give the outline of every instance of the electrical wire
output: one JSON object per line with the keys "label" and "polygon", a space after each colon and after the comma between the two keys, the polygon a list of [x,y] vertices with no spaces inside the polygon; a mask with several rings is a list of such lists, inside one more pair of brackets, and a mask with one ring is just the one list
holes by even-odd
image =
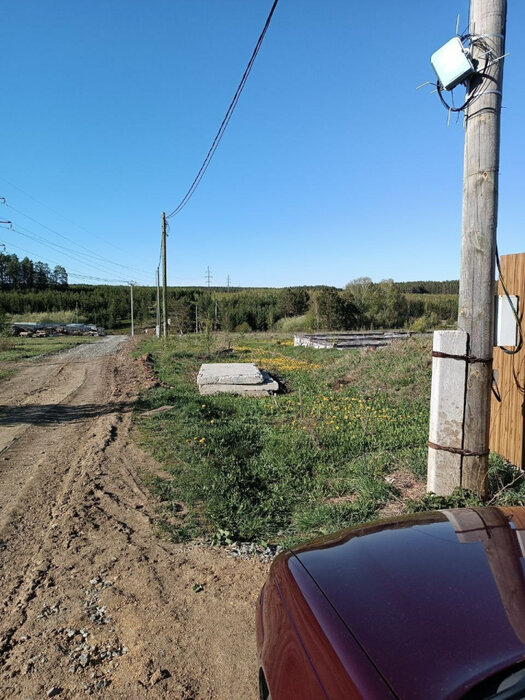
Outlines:
{"label": "electrical wire", "polygon": [[[45,229],[59,237],[86,251],[92,257],[100,261],[117,267],[131,270],[136,272],[141,271],[137,268],[118,263],[102,256],[83,245],[64,235],[52,228],[21,211],[10,204],[2,196],[2,203],[9,208]],[[51,243],[48,240],[47,243]]]}
{"label": "electrical wire", "polygon": [[432,83],[436,88],[439,99],[449,113],[458,113],[466,110],[468,106],[487,92],[486,85],[486,81],[492,77],[487,72],[488,68],[496,61],[501,59],[502,57],[495,58],[493,55],[492,49],[486,41],[484,35],[473,35],[466,33],[459,37],[462,43],[466,41],[471,41],[470,46],[475,46],[484,52],[485,58],[485,62],[483,68],[474,72],[473,77],[477,77],[480,81],[469,93],[468,88],[465,102],[457,108],[454,104],[453,92],[451,92],[452,100],[452,104],[448,103],[443,96],[444,88],[439,78],[436,83]]}
{"label": "electrical wire", "polygon": [[92,266],[96,265],[97,270],[111,274],[115,272],[100,265],[98,260],[90,260],[88,255],[78,251],[74,251],[58,244],[53,243],[43,238],[26,227],[21,226],[18,228],[12,225],[8,229],[14,232],[38,243],[46,245],[46,247],[51,248],[59,252],[62,256],[83,264],[88,264]]}
{"label": "electrical wire", "polygon": [[[52,207],[33,196],[29,193],[0,175],[0,180],[10,186],[17,190],[41,206],[47,209],[67,222],[91,235],[89,236],[95,237],[104,242],[105,245],[109,245],[119,252],[121,252],[121,248],[115,245],[106,239],[102,239],[101,237],[94,234],[85,227],[70,219]],[[6,198],[0,197],[0,201]]]}
{"label": "electrical wire", "polygon": [[180,212],[188,202],[194,193],[205,173],[219,145],[240,97],[259,51],[269,26],[278,2],[278,0],[274,0],[273,4],[257,43],[236,91],[208,152],[195,178],[184,196],[177,206],[166,218],[171,218]]}
{"label": "electrical wire", "polygon": [[[51,261],[32,251],[28,251],[6,239],[10,247],[27,253],[40,261],[44,261],[54,265],[58,265],[57,261]],[[128,282],[119,278],[104,278],[67,271],[68,275],[85,277],[102,281],[115,282],[127,284]],[[37,242],[41,242],[41,240],[37,237],[26,234],[14,227],[12,225],[9,229],[16,233],[17,233]],[[79,263],[86,263],[86,261],[73,255],[66,255],[64,256]],[[112,275],[112,271],[99,266],[98,265],[97,271],[106,272]],[[59,248],[58,252],[64,255],[60,250],[61,246],[53,246],[52,244],[46,243],[50,248]],[[143,280],[142,284],[146,284]]]}
{"label": "electrical wire", "polygon": [[[89,279],[113,284],[117,283],[118,284],[128,285],[129,283],[127,280],[102,278],[83,274],[72,271],[66,271],[69,278],[70,277]],[[10,247],[21,251],[38,259],[38,262],[44,262],[50,265],[56,266],[60,264],[57,262],[41,256],[15,244],[9,243]]]}

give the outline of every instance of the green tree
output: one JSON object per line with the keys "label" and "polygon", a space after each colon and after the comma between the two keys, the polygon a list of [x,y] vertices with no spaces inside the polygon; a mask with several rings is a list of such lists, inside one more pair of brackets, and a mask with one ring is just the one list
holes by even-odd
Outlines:
{"label": "green tree", "polygon": [[327,287],[312,293],[311,311],[315,318],[317,328],[330,331],[339,330],[348,330],[355,328],[357,320],[357,308],[351,301],[340,293],[334,288]]}
{"label": "green tree", "polygon": [[408,308],[406,298],[399,290],[392,280],[384,280],[378,284],[373,285],[369,295],[369,302],[367,312],[375,328],[393,328],[402,327],[407,319]]}
{"label": "green tree", "polygon": [[54,269],[52,275],[53,280],[55,285],[62,287],[66,287],[68,284],[68,276],[66,271],[63,266],[57,265]]}
{"label": "green tree", "polygon": [[7,263],[7,276],[8,282],[11,286],[16,288],[19,287],[21,279],[21,271],[19,259],[15,254],[10,255]]}
{"label": "green tree", "polygon": [[301,287],[289,287],[282,290],[279,305],[279,309],[280,315],[288,317],[304,314],[308,309],[310,300],[310,296],[307,290]]}
{"label": "green tree", "polygon": [[33,261],[26,256],[21,262],[21,286],[28,288],[32,288],[34,285],[34,266]]}

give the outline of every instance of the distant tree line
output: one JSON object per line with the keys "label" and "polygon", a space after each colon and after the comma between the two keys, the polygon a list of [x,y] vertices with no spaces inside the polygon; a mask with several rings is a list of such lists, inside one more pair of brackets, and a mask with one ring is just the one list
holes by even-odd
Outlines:
{"label": "distant tree line", "polygon": [[20,260],[16,254],[10,254],[0,253],[0,289],[4,290],[11,289],[19,290],[22,289],[29,289],[44,290],[52,287],[65,289],[68,285],[68,275],[64,267],[58,265],[51,269],[49,265],[40,261],[34,262],[27,257]]}
{"label": "distant tree line", "polygon": [[459,280],[448,280],[446,281],[426,281],[404,282],[395,283],[396,287],[403,293],[408,294],[459,294]]}
{"label": "distant tree line", "polygon": [[[422,330],[441,322],[454,323],[457,315],[457,293],[448,291],[457,287],[457,282],[434,282],[396,283],[388,279],[377,283],[364,277],[349,282],[344,289],[327,286],[305,287],[289,287],[281,289],[235,289],[196,287],[168,288],[167,303],[171,332],[186,333],[209,328],[230,331],[262,331],[274,329],[316,331],[359,330],[412,327]],[[128,286],[86,285],[67,285],[67,272],[62,268],[40,272],[39,262],[33,265],[33,285],[29,286],[23,275],[24,260],[7,270],[7,256],[2,256],[0,267],[0,313],[22,316],[31,313],[77,311],[79,319],[98,324],[110,329],[130,324],[130,292]],[[155,326],[156,288],[135,286],[134,291],[134,313],[137,326]]]}

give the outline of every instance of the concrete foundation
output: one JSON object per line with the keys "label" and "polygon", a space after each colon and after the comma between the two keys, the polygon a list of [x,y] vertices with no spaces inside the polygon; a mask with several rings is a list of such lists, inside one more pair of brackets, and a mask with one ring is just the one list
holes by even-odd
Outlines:
{"label": "concrete foundation", "polygon": [[272,378],[267,372],[259,370],[253,363],[211,363],[202,365],[197,378],[200,395],[210,395],[225,393],[257,397],[272,395],[279,390],[279,383]]}
{"label": "concrete foundation", "polygon": [[263,376],[260,370],[252,363],[209,363],[202,365],[199,371],[197,379],[199,386],[204,385],[256,385],[261,384],[263,380]]}
{"label": "concrete foundation", "polygon": [[298,334],[294,336],[294,346],[299,346],[312,347],[318,349],[351,349],[371,347],[380,347],[388,345],[393,341],[399,339],[403,339],[411,336],[411,332],[403,332],[381,332],[333,334]]}

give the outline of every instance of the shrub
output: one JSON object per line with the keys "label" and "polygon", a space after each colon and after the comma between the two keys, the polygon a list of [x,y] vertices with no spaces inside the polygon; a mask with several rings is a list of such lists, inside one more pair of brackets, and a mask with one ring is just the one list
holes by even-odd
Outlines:
{"label": "shrub", "polygon": [[252,330],[251,326],[245,321],[244,321],[236,327],[235,331],[242,334],[245,333],[251,332]]}

